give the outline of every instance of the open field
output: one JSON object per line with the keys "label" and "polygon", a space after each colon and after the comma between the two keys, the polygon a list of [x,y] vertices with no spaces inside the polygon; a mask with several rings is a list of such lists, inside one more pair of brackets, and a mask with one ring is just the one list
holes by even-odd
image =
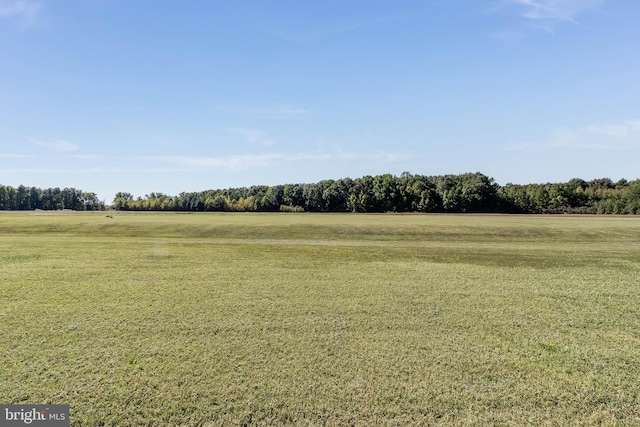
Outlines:
{"label": "open field", "polygon": [[83,214],[2,214],[0,225],[0,403],[70,403],[72,425],[187,425],[191,426],[246,425],[640,425],[640,217],[595,217],[288,214],[133,214],[96,212]]}

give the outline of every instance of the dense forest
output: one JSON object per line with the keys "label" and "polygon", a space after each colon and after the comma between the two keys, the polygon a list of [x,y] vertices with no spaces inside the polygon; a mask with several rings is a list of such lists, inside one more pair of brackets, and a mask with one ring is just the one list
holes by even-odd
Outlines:
{"label": "dense forest", "polygon": [[66,209],[82,211],[85,210],[103,210],[106,208],[104,203],[99,201],[95,193],[86,192],[73,188],[66,188],[62,189],[56,188],[41,189],[36,187],[28,187],[20,185],[16,188],[9,186],[0,185],[0,210],[59,210]]}
{"label": "dense forest", "polygon": [[[181,193],[175,196],[155,193],[136,198],[132,194],[124,192],[117,193],[111,207],[117,210],[152,211],[225,211],[238,212],[269,211],[298,212],[401,212],[484,213],[569,213],[592,214],[640,214],[640,180],[628,181],[623,179],[615,183],[607,178],[590,180],[574,179],[564,183],[529,184],[523,185],[507,184],[501,187],[492,179],[480,173],[433,176],[415,175],[405,172],[400,177],[388,174],[351,179],[325,180],[311,184],[291,184],[272,186],[257,186]],[[60,188],[13,187],[0,185],[0,210],[102,210],[109,208],[93,193],[71,188]]]}
{"label": "dense forest", "polygon": [[499,186],[490,178],[480,173],[469,173],[458,175],[431,176],[415,175],[405,172],[400,177],[388,174],[350,179],[326,180],[311,184],[291,184],[272,186],[256,186],[197,192],[184,192],[176,196],[154,193],[136,199],[129,193],[122,192],[117,194],[113,202],[113,208],[119,210],[182,211],[236,211],[333,212],[380,212],[523,213],[636,214],[640,214],[640,180],[633,181],[621,180],[615,183],[607,178],[591,180],[573,179],[566,183],[555,183]]}

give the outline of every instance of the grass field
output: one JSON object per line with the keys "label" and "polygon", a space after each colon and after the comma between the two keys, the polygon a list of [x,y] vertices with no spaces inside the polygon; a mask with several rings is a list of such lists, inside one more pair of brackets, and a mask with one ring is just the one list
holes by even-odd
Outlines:
{"label": "grass field", "polygon": [[138,214],[98,212],[82,214],[0,214],[0,403],[70,403],[72,425],[86,426],[369,425],[640,425],[640,217],[595,217],[281,214]]}

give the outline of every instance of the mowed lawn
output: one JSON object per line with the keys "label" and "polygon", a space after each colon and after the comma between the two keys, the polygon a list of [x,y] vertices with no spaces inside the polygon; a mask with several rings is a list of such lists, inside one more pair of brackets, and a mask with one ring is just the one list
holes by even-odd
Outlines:
{"label": "mowed lawn", "polygon": [[640,425],[640,218],[620,217],[304,214],[156,214],[98,212],[59,214],[54,213],[0,214],[0,403],[70,403],[72,426],[346,425],[351,426],[394,425]]}

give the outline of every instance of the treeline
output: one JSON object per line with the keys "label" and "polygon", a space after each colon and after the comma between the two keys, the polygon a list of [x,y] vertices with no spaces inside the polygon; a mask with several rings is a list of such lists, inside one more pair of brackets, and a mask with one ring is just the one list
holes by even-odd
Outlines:
{"label": "treeline", "polygon": [[494,180],[480,173],[469,173],[458,175],[431,176],[415,175],[405,172],[399,177],[389,174],[351,179],[325,180],[312,184],[291,184],[272,186],[256,186],[197,192],[184,192],[176,196],[154,193],[135,199],[130,193],[122,192],[117,194],[113,202],[113,208],[120,210],[163,211],[219,211],[242,212],[267,211],[302,212],[371,212],[528,213],[640,214],[640,180],[629,182],[623,179],[615,183],[607,178],[585,181],[581,179],[573,179],[566,183],[555,183],[499,186]]}
{"label": "treeline", "polygon": [[35,187],[28,187],[20,185],[16,188],[9,186],[0,185],[0,210],[57,210],[68,209],[81,211],[92,210],[103,210],[106,208],[104,202],[100,201],[95,193],[86,192],[73,188],[51,188],[43,189]]}
{"label": "treeline", "polygon": [[[565,183],[530,184],[522,185],[508,184],[500,186],[492,179],[480,173],[434,176],[415,175],[405,172],[400,177],[389,174],[351,179],[325,180],[311,184],[291,184],[272,186],[256,186],[197,192],[183,192],[176,196],[154,193],[136,198],[125,192],[117,193],[111,208],[119,210],[150,211],[218,211],[241,212],[270,211],[299,212],[371,212],[532,213],[634,214],[640,214],[640,180],[614,182],[608,178],[590,180],[573,179]],[[42,188],[21,186],[15,187],[0,185],[0,210],[103,210],[108,207],[93,193],[71,188]]]}
{"label": "treeline", "polygon": [[640,180],[630,181],[623,179],[615,183],[607,177],[588,181],[580,179],[573,179],[566,183],[515,185],[509,184],[499,189],[497,194],[503,204],[505,212],[516,213],[573,213],[596,214],[640,214]]}

